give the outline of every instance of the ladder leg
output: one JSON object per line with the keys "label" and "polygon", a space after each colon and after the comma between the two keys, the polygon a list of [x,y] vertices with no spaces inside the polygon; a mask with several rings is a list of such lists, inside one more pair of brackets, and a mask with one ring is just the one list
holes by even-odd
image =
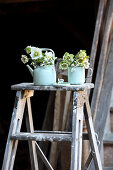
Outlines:
{"label": "ladder leg", "polygon": [[73,92],[73,113],[72,128],[72,138],[71,153],[71,168],[69,169],[74,170],[81,170],[81,165],[82,149],[82,138],[83,122],[83,105],[84,104],[80,105],[79,96],[79,92]]}
{"label": "ladder leg", "polygon": [[[36,150],[36,146],[35,141],[28,141],[29,147],[30,156],[31,164],[31,169],[34,170],[38,170],[39,168],[38,167],[38,163]],[[30,98],[27,98],[27,102],[28,110],[26,113],[26,122],[27,132],[32,132],[30,133],[34,132],[33,120],[32,116],[32,112]]]}
{"label": "ladder leg", "polygon": [[2,170],[12,170],[13,168],[15,158],[16,154],[17,147],[18,143],[18,140],[15,140],[11,139],[12,134],[17,133],[15,132],[20,132],[20,130],[22,122],[24,110],[25,106],[26,98],[23,98],[23,93],[21,91],[17,91],[15,101],[12,117],[10,127],[7,141],[6,146],[4,157],[2,168]]}
{"label": "ladder leg", "polygon": [[87,128],[89,139],[90,144],[91,148],[92,155],[94,160],[95,168],[97,170],[102,170],[102,166],[99,152],[97,143],[95,134],[93,124],[92,118],[91,111],[88,98],[87,95],[87,93],[85,98],[86,100],[85,104],[87,113],[86,111],[85,115],[84,113]]}

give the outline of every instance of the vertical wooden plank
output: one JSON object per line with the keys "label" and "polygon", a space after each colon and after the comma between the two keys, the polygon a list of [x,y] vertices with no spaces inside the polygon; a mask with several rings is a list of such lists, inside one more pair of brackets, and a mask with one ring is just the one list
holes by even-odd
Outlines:
{"label": "vertical wooden plank", "polygon": [[4,157],[2,168],[2,170],[12,170],[13,168],[15,158],[16,154],[17,147],[18,143],[18,140],[12,140],[10,139],[13,134],[17,132],[20,132],[23,116],[25,106],[26,98],[23,98],[23,93],[20,91],[19,90],[16,94],[15,102],[12,116],[9,132],[6,146]]}
{"label": "vertical wooden plank", "polygon": [[[70,169],[71,155],[71,143],[65,142],[67,143],[62,143],[61,148],[61,169],[64,170],[62,169],[69,170]],[[68,116],[65,129],[63,130],[70,132],[72,131],[72,120],[73,108],[73,104],[72,99],[73,101],[72,92],[71,94],[71,99],[68,112]]]}
{"label": "vertical wooden plank", "polygon": [[[58,131],[59,130],[60,118],[60,103],[61,93],[62,92],[58,91],[57,90],[56,95],[55,101],[54,114],[53,127],[53,131]],[[56,164],[57,166],[58,151],[58,143],[54,142],[51,144],[50,153],[50,158],[49,159],[50,163],[55,170]]]}
{"label": "vertical wooden plank", "polygon": [[71,93],[72,95],[71,91],[66,91],[66,93],[64,105],[63,118],[62,127],[62,131],[64,131],[66,127],[67,117],[68,119],[69,108],[71,96]]}
{"label": "vertical wooden plank", "polygon": [[106,67],[107,59],[107,55],[108,57],[107,53],[109,38],[110,33],[112,24],[113,16],[113,0],[110,0],[108,12],[107,17],[105,28],[105,31],[102,44],[100,56],[99,61],[97,73],[96,77],[95,86],[93,94],[91,106],[91,110],[93,114],[94,119],[95,119],[98,105],[99,101],[99,98],[100,94],[103,81],[104,73]]}
{"label": "vertical wooden plank", "polygon": [[[42,130],[49,130],[51,131],[53,127],[53,121],[54,113],[53,115],[54,111],[55,99],[56,91],[50,91],[48,102],[46,111],[43,123]],[[50,143],[46,141],[45,143],[41,142],[39,142],[39,145],[42,150],[47,157],[47,153],[49,149],[49,145]],[[43,170],[44,165],[42,161],[41,162],[39,158],[38,165],[39,163],[39,169],[42,169]]]}
{"label": "vertical wooden plank", "polygon": [[[83,147],[82,152],[82,170],[83,168],[84,167],[88,157],[90,151],[89,148],[90,148],[89,145],[89,141],[87,140],[83,140],[83,142],[82,149]],[[87,133],[87,130],[85,120],[83,122],[83,132]]]}
{"label": "vertical wooden plank", "polygon": [[[102,30],[102,26],[104,25],[103,21],[104,11],[105,13],[105,8],[106,0],[100,0],[98,10],[96,21],[94,33],[92,44],[90,56],[90,67],[91,69],[92,67],[93,73],[95,72],[94,67],[97,54],[98,45],[99,41],[99,37],[101,36],[101,32],[105,32]],[[84,166],[85,163],[89,153],[89,145],[88,141],[83,141],[83,154],[82,165]],[[90,83],[92,82],[93,74],[92,75],[90,78],[90,70],[88,70],[86,81],[86,83]],[[88,90],[88,95],[90,94],[90,90]]]}
{"label": "vertical wooden plank", "polygon": [[97,115],[95,121],[95,129],[98,134],[100,142],[104,139],[103,138],[105,126],[106,121],[108,112],[109,111],[111,95],[112,90],[113,86],[113,78],[112,80],[113,74],[113,33],[112,31],[111,41],[110,50],[108,56],[109,54],[107,66],[105,71],[103,85],[102,84],[101,94],[99,99],[99,103],[97,111]]}
{"label": "vertical wooden plank", "polygon": [[[57,131],[61,130],[62,126],[63,113],[64,107],[65,92],[61,91],[62,92],[58,91],[56,93],[55,105],[54,112],[53,130],[53,131]],[[57,165],[58,156],[59,152],[59,147],[61,144],[54,142],[51,144],[50,155],[50,162],[53,168],[56,169]]]}
{"label": "vertical wooden plank", "polygon": [[[97,110],[97,114],[96,115],[94,127],[96,132],[97,132],[100,143],[99,150],[101,151],[102,146],[100,145],[103,145],[103,138],[107,116],[109,110],[110,104],[111,95],[111,91],[113,87],[113,79],[110,77],[113,77],[113,29],[112,31],[112,35],[110,41],[109,51],[108,56],[108,60],[104,75],[104,78],[101,90],[101,93],[99,99],[98,103],[99,102]],[[94,169],[93,164],[90,169],[92,170]]]}
{"label": "vertical wooden plank", "polygon": [[[92,45],[90,57],[90,66],[94,71],[94,66],[96,55],[98,43],[99,39],[100,29],[102,21],[103,14],[104,10],[104,1],[106,0],[100,0],[98,11],[96,22],[94,35]],[[92,81],[92,77],[90,77],[90,71],[89,69],[88,71],[88,75],[86,76],[90,78],[88,78],[87,77],[86,82],[89,83]]]}
{"label": "vertical wooden plank", "polygon": [[[83,103],[80,102],[83,102],[78,100],[80,100],[79,97],[81,94],[78,94],[81,92],[73,92],[73,112],[72,127],[72,136],[73,140],[72,138],[71,151],[71,165],[70,169],[73,170],[81,170],[81,166],[82,150],[82,138],[83,122]],[[82,98],[81,99],[82,101]]]}
{"label": "vertical wooden plank", "polygon": [[[36,149],[35,141],[28,141],[29,147],[30,156],[31,164],[31,169],[34,170],[38,170],[38,163]],[[27,103],[28,111],[26,113],[26,122],[27,132],[32,132],[30,133],[34,132],[33,120],[32,115],[32,111],[31,106],[30,97],[27,98]]]}

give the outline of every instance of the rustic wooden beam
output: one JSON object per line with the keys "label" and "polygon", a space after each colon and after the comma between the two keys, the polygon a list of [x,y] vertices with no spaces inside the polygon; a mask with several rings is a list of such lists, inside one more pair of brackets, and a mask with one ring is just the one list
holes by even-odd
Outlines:
{"label": "rustic wooden beam", "polygon": [[[92,82],[93,76],[93,75],[95,72],[95,67],[94,69],[96,57],[97,56],[97,52],[99,41],[99,37],[101,30],[103,16],[105,9],[104,11],[105,0],[100,0],[98,8],[98,13],[97,11],[97,7],[96,10],[97,14],[96,19],[96,21],[94,33],[92,44],[90,56],[90,68],[92,68],[93,72],[92,76],[90,76],[90,69],[88,69],[86,81],[87,83]],[[83,168],[84,166],[86,161],[89,154],[89,143],[86,141],[84,141],[83,144],[83,148],[82,163]],[[90,91],[88,91],[88,96],[90,93]],[[95,2],[96,4],[96,8],[97,6],[97,2]]]}
{"label": "rustic wooden beam", "polygon": [[93,116],[93,119],[95,119],[98,106],[100,94],[102,86],[104,75],[105,67],[106,69],[107,57],[108,57],[107,52],[109,40],[110,33],[113,20],[113,1],[111,0],[108,7],[109,7],[108,14],[107,13],[107,18],[105,27],[105,31],[104,35],[103,40],[101,51],[99,61],[97,72],[95,84],[95,86],[94,90],[91,104],[91,108]]}
{"label": "rustic wooden beam", "polygon": [[[44,133],[44,129],[46,133],[48,129],[49,133],[48,131],[49,134],[50,130],[52,130],[53,125],[53,121],[54,113],[53,115],[54,109],[55,96],[56,92],[50,92],[47,106],[46,111],[44,118],[42,129],[42,133]],[[44,142],[39,142],[39,145],[43,151],[46,157],[49,149],[50,142],[49,144],[49,142],[43,143]],[[43,169],[44,163],[43,165],[42,161],[39,161],[39,169],[40,169],[44,170]]]}
{"label": "rustic wooden beam", "polygon": [[69,107],[71,99],[71,93],[72,95],[71,91],[67,91],[66,93],[64,105],[63,116],[62,126],[62,130],[65,130],[66,128],[66,124],[68,117],[69,111]]}
{"label": "rustic wooden beam", "polygon": [[72,85],[64,86],[66,85],[62,86],[63,85],[59,86],[61,85],[46,86],[37,86],[32,83],[19,83],[21,84],[12,85],[11,88],[13,90],[34,90],[39,91],[37,90],[42,91],[81,91],[86,90],[92,88],[94,88],[94,84],[92,83],[87,83],[80,85]]}
{"label": "rustic wooden beam", "polygon": [[[90,145],[91,147],[91,152],[94,154],[92,154],[95,166],[95,169],[98,170],[102,170],[102,166],[99,152],[97,143],[94,129],[93,124],[92,116],[90,107],[89,102],[87,95],[86,96],[85,108],[87,112],[85,113],[84,114],[85,119],[86,123],[87,130],[88,132]],[[87,158],[90,160],[91,162],[91,156]]]}
{"label": "rustic wooden beam", "polygon": [[[103,83],[101,88],[101,92],[99,98],[97,112],[95,120],[94,128],[95,126],[95,131],[98,135],[98,138],[100,142],[99,150],[101,151],[101,150],[103,143],[103,138],[105,126],[108,112],[109,112],[110,103],[112,87],[113,87],[113,78],[112,80],[113,74],[113,31],[112,33],[111,40],[108,56],[108,60],[107,65],[105,70]],[[93,167],[95,166],[91,165],[90,169],[92,170],[95,168]]]}
{"label": "rustic wooden beam", "polygon": [[83,116],[84,118],[83,110],[84,100],[85,99],[81,98],[82,93],[81,92],[75,93],[77,92],[73,92],[73,110],[72,127],[72,138],[73,138],[71,146],[71,161],[70,170],[81,170],[81,166],[82,152],[82,137],[83,121]]}
{"label": "rustic wooden beam", "polygon": [[[62,143],[61,147],[61,151],[60,152],[59,157],[61,157],[61,169],[69,170],[70,169],[70,165],[71,157],[70,159],[71,151],[71,144],[69,143]],[[72,96],[71,99],[68,112],[68,116],[65,128],[65,131],[72,131],[72,112],[73,108],[72,103]]]}
{"label": "rustic wooden beam", "polygon": [[[101,94],[100,95],[98,103],[99,101],[99,103],[97,111],[97,113],[95,121],[95,129],[97,133],[98,131],[100,143],[102,141],[104,132],[105,124],[107,116],[108,111],[109,111],[111,95],[113,84],[113,78],[112,80],[113,74],[113,31],[112,29],[112,33],[110,46],[108,56],[108,60],[107,65],[105,71],[104,78],[101,90]],[[111,1],[113,2],[112,0]]]}
{"label": "rustic wooden beam", "polygon": [[[30,99],[30,95],[32,96],[34,92],[35,91],[29,91],[31,92],[25,91],[24,96],[28,95],[26,96],[28,97],[27,100],[27,110],[25,114],[26,124],[27,132],[33,132],[34,130],[33,122],[32,113],[31,103]],[[34,170],[32,169],[39,170],[38,165],[37,153],[36,150],[35,141],[28,141],[29,149],[31,164],[31,169]]]}
{"label": "rustic wooden beam", "polygon": [[[54,116],[53,127],[53,131],[61,130],[62,123],[63,113],[64,104],[65,92],[63,92],[57,91],[56,94],[55,102],[54,111]],[[55,160],[58,160],[59,146],[61,144],[54,142],[51,144],[50,153],[50,157],[49,155],[50,159],[49,157],[50,162],[52,165],[55,170],[57,166],[57,161]]]}
{"label": "rustic wooden beam", "polygon": [[26,98],[22,98],[23,94],[19,91],[17,91],[15,101],[12,117],[9,131],[6,147],[4,157],[2,168],[2,170],[13,169],[16,153],[17,148],[18,144],[18,140],[14,141],[15,140],[11,141],[10,139],[10,136],[16,132],[20,132],[21,127],[23,118],[24,111],[26,100]]}
{"label": "rustic wooden beam", "polygon": [[[94,71],[94,66],[97,50],[97,49],[99,38],[100,31],[102,20],[104,9],[104,1],[106,0],[100,0],[98,11],[96,22],[94,34],[92,45],[90,57],[90,66]],[[88,77],[86,80],[87,84],[88,83],[92,81],[92,77],[90,77],[90,70],[88,70],[87,78]]]}

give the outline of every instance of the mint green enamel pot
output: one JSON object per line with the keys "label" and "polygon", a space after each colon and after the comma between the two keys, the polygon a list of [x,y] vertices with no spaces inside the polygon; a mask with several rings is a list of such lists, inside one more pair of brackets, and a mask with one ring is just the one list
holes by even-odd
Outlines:
{"label": "mint green enamel pot", "polygon": [[28,65],[27,66],[28,68],[33,77],[33,81],[34,85],[54,85],[52,84],[56,83],[56,73],[54,65],[41,66],[37,66],[34,70]]}
{"label": "mint green enamel pot", "polygon": [[84,67],[68,67],[68,81],[69,83],[74,85],[75,83],[75,85],[78,84],[84,84],[85,82],[85,71]]}

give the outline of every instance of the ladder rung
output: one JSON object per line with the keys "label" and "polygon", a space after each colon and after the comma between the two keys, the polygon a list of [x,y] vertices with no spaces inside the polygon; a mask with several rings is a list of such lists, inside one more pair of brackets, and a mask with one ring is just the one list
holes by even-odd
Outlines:
{"label": "ladder rung", "polygon": [[42,141],[51,141],[49,142],[57,141],[61,142],[65,141],[70,142],[72,141],[72,135],[70,134],[54,134],[50,133],[52,134],[46,133],[28,133],[20,132],[22,133],[17,133],[11,136],[13,137],[10,138],[14,139],[23,140],[27,140]]}
{"label": "ladder rung", "polygon": [[[41,130],[39,133],[25,133],[23,132],[17,133],[11,136],[11,139],[23,140],[27,140],[42,141],[47,141],[54,142],[52,141],[62,142],[66,141],[68,142],[72,142],[72,134],[70,132],[64,133],[65,132],[58,134],[60,133],[52,133],[52,131],[51,131],[47,133],[47,130],[44,134],[44,131],[42,134]],[[88,135],[87,133],[83,133],[83,140],[88,140]]]}
{"label": "ladder rung", "polygon": [[35,130],[34,133],[43,133],[56,134],[72,134],[72,132],[64,131],[47,131],[39,130]]}

